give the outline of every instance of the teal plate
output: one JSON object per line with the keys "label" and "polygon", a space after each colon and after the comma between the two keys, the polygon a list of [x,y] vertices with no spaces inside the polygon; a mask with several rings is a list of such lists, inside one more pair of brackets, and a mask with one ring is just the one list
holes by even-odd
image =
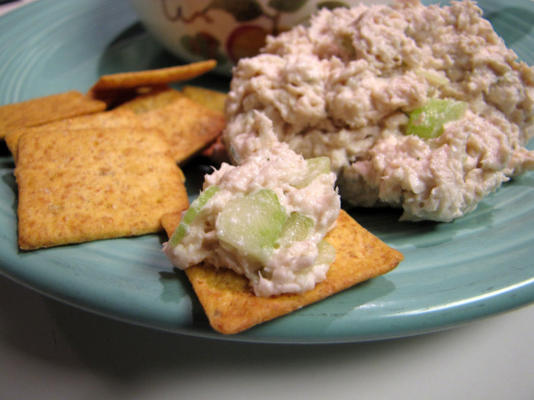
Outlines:
{"label": "teal plate", "polygon": [[[415,224],[398,222],[399,212],[392,210],[351,210],[352,215],[364,226],[405,255],[405,260],[391,273],[371,280],[321,302],[227,339],[243,341],[291,343],[351,342],[399,337],[440,330],[526,304],[534,300],[534,174],[529,173],[507,184],[483,201],[475,212],[450,224],[425,223]],[[216,338],[224,337],[212,331],[183,273],[176,273],[161,251],[163,237],[157,235],[101,241],[28,252],[18,252],[16,208],[17,193],[12,160],[4,146],[0,151],[0,269],[3,274],[44,294],[81,308],[123,321],[182,334]],[[167,66],[180,62],[164,51],[144,30],[126,1],[82,0],[40,0],[0,17],[0,105],[72,89],[86,91],[100,74]],[[496,29],[523,60],[533,65],[534,36],[532,30],[534,2],[524,1],[508,1],[505,6],[491,0],[479,3]],[[196,159],[185,168],[191,198],[198,191],[202,175],[209,167]],[[195,80],[195,84],[225,90],[229,81],[216,75]]]}

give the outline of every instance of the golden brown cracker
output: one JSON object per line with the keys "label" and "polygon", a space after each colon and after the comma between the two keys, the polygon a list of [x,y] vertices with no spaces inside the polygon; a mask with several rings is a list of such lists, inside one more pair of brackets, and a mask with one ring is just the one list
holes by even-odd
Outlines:
{"label": "golden brown cracker", "polygon": [[93,127],[95,128],[66,130],[46,130],[33,134],[24,134],[19,140],[17,167],[37,167],[41,165],[52,164],[64,167],[81,168],[95,164],[118,164],[128,162],[132,159],[148,159],[154,155],[159,156],[168,152],[168,145],[162,138],[157,130],[148,130],[142,127],[120,127],[109,129]]}
{"label": "golden brown cracker", "polygon": [[[224,114],[225,103],[227,96],[227,94],[217,91],[201,87],[187,85],[182,88],[182,93],[188,98],[213,110]],[[226,149],[222,140],[221,136],[219,136],[201,152],[202,156],[209,158],[215,163],[227,162],[229,159]]]}
{"label": "golden brown cracker", "polygon": [[185,85],[182,89],[182,94],[194,101],[207,107],[215,111],[219,112],[224,113],[225,102],[227,95],[224,93],[218,91],[196,86]]}
{"label": "golden brown cracker", "polygon": [[137,114],[141,114],[150,111],[161,108],[171,103],[184,95],[179,91],[167,86],[165,87],[159,87],[146,93],[141,94],[115,108],[115,110],[129,110]]}
{"label": "golden brown cracker", "polygon": [[163,107],[147,112],[142,115],[143,123],[148,127],[154,127],[160,129],[170,144],[172,156],[177,163],[181,163],[199,151],[215,139],[223,131],[225,124],[225,120],[222,114],[211,110],[185,97],[180,97],[171,103]]}
{"label": "golden brown cracker", "polygon": [[15,172],[19,190],[18,207],[19,248],[26,250],[116,237],[140,235],[161,230],[160,219],[163,214],[183,210],[188,204],[183,175],[168,153],[168,143],[156,132],[142,128],[112,128],[114,129],[54,130],[20,136],[18,160]]}
{"label": "golden brown cracker", "polygon": [[135,88],[142,86],[154,86],[167,84],[191,79],[201,75],[213,69],[216,65],[216,60],[207,60],[184,65],[148,70],[129,72],[110,74],[101,76],[89,91],[94,92],[101,90]]}
{"label": "golden brown cracker", "polygon": [[88,97],[77,91],[70,91],[66,92],[32,99],[26,101],[0,106],[0,138],[4,138],[10,131],[20,128],[41,125],[50,122],[81,115],[103,111],[107,106],[104,102]]}
{"label": "golden brown cracker", "polygon": [[[317,284],[315,288],[302,294],[286,294],[269,297],[259,297],[254,295],[250,289],[247,279],[230,270],[222,269],[218,270],[211,266],[202,264],[188,268],[185,271],[213,329],[224,334],[234,334],[250,328],[256,325],[286,314],[330,296],[364,281],[385,273],[396,267],[403,258],[401,253],[393,249],[362,227],[342,209],[338,218],[335,228],[326,236],[326,240],[336,248],[336,258],[329,270],[325,280]],[[162,217],[162,224],[170,238],[180,219],[180,214],[176,213]]]}
{"label": "golden brown cracker", "polygon": [[139,125],[140,122],[134,113],[129,110],[119,110],[110,112],[101,112],[70,118],[60,120],[33,127],[24,128],[20,128],[10,131],[5,138],[6,143],[16,161],[17,155],[17,147],[20,136],[27,133],[37,133],[52,130],[69,130],[93,128],[104,128],[125,127]]}

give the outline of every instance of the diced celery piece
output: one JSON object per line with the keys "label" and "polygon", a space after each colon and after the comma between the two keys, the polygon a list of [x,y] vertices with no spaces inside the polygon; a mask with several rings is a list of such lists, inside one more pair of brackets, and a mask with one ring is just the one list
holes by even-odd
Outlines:
{"label": "diced celery piece", "polygon": [[175,230],[169,242],[170,247],[174,247],[181,242],[182,239],[184,238],[188,231],[189,225],[186,224],[182,222],[181,222]]}
{"label": "diced celery piece", "polygon": [[200,211],[211,198],[220,188],[217,186],[210,186],[202,192],[199,195],[193,202],[189,208],[186,212],[183,218],[183,222],[186,224],[190,224],[198,214]]}
{"label": "diced celery piece", "polygon": [[311,158],[306,160],[307,164],[307,169],[303,177],[294,187],[302,188],[308,185],[318,176],[322,174],[330,173],[330,158],[322,156],[324,157],[319,157]]}
{"label": "diced celery piece", "polygon": [[443,76],[438,74],[438,73],[427,70],[421,69],[419,69],[415,71],[417,75],[419,75],[426,79],[429,83],[437,86],[441,86],[445,85],[449,83],[448,79]]}
{"label": "diced celery piece", "polygon": [[423,106],[414,110],[409,113],[409,121],[406,127],[405,133],[408,134],[416,135],[422,138],[435,138],[439,136],[443,133],[443,127],[445,123],[459,119],[463,116],[467,106],[465,102],[441,99],[431,99]]}
{"label": "diced celery piece", "polygon": [[174,232],[169,242],[170,247],[175,247],[185,236],[188,232],[189,226],[194,220],[200,211],[219,189],[219,186],[210,186],[202,192],[199,195],[192,203],[181,219],[180,223]]}
{"label": "diced celery piece", "polygon": [[281,205],[275,192],[269,189],[262,189],[256,192],[237,199],[226,206],[219,215],[216,222],[217,237],[224,243],[231,246],[248,258],[261,262],[265,261],[272,251],[286,221],[287,217],[284,207]]}
{"label": "diced celery piece", "polygon": [[285,247],[296,241],[301,241],[306,239],[310,233],[314,225],[313,219],[302,214],[297,212],[292,212],[283,227],[278,243],[281,247]]}
{"label": "diced celery piece", "polygon": [[316,260],[315,264],[327,264],[329,265],[334,262],[336,253],[335,248],[331,244],[324,240],[318,243],[318,256]]}

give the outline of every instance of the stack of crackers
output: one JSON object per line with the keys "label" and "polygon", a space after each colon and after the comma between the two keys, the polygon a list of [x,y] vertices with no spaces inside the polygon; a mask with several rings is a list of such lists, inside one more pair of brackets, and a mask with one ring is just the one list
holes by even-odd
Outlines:
{"label": "stack of crackers", "polygon": [[[223,110],[225,94],[198,87],[186,86],[180,91],[170,88],[169,83],[193,78],[215,67],[214,60],[155,70],[102,76],[86,95],[73,91],[0,107],[0,138],[4,138],[13,155],[18,189],[18,242],[21,250],[30,250],[95,240],[148,234],[164,229],[170,237],[179,223],[182,213],[189,205],[180,165],[203,149],[210,156],[225,153],[219,138],[225,124]],[[291,312],[391,270],[403,259],[402,254],[387,245],[362,227],[342,210],[335,226],[325,239],[336,248],[336,258],[325,279],[312,290],[302,294],[287,294],[271,297],[256,297],[250,289],[247,279],[229,270],[218,269],[206,264],[197,265],[185,271],[212,327],[217,331],[226,334],[234,334]]]}
{"label": "stack of crackers", "polygon": [[[207,89],[190,88],[186,91],[179,91],[167,86],[172,82],[193,78],[210,70],[215,66],[214,60],[163,69],[102,76],[87,94],[72,91],[30,100],[0,107],[0,137],[4,138],[15,160],[15,173],[18,185],[18,240],[20,249],[27,250],[104,239],[153,233],[162,230],[160,219],[166,213],[179,212],[189,207],[184,176],[179,166],[218,137],[225,125],[221,105],[225,95],[211,90],[207,106],[198,101]],[[218,98],[216,107],[211,103]]]}

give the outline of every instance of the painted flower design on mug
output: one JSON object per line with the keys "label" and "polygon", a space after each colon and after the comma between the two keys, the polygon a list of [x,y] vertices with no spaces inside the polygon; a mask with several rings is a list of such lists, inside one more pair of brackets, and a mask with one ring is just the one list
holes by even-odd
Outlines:
{"label": "painted flower design on mug", "polygon": [[[233,63],[237,62],[241,58],[255,56],[264,45],[267,35],[271,34],[275,35],[288,29],[281,24],[281,18],[284,13],[295,13],[308,3],[308,0],[271,0],[267,3],[268,11],[256,0],[212,0],[206,5],[196,10],[185,12],[184,8],[180,5],[173,8],[168,4],[168,0],[161,0],[161,9],[167,20],[187,24],[191,24],[198,20],[208,24],[215,24],[212,14],[212,10],[218,10],[229,14],[238,22],[243,24],[235,27],[226,38],[224,44],[211,33],[204,30],[197,32],[193,35],[184,35],[180,40],[181,45],[191,54],[202,58],[215,58],[220,64],[228,61],[222,50],[224,48]],[[324,1],[316,4],[317,8],[325,8],[346,7],[347,5],[340,1]],[[264,24],[254,23],[262,19],[268,21],[268,28]]]}

